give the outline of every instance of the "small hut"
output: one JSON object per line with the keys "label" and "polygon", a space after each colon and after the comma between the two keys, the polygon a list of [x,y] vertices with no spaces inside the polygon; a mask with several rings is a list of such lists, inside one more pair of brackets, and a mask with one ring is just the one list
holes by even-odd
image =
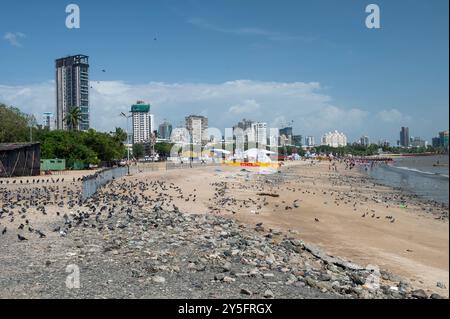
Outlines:
{"label": "small hut", "polygon": [[36,176],[40,175],[40,143],[33,143],[23,144],[15,143],[13,144],[0,144],[0,177],[8,177],[31,176]]}

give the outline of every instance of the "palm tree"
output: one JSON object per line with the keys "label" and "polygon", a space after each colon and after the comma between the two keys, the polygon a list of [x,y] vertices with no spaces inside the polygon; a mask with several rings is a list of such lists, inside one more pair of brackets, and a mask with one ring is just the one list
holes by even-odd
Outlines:
{"label": "palm tree", "polygon": [[81,120],[81,111],[79,107],[71,107],[65,118],[65,121],[67,125],[70,130],[77,130],[78,128],[79,123]]}

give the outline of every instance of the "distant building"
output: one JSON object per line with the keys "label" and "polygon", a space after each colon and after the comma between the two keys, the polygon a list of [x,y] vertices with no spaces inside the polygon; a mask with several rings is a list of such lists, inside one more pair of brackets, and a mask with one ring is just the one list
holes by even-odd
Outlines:
{"label": "distant building", "polygon": [[389,141],[386,139],[381,139],[380,141],[379,139],[378,145],[381,147],[389,147],[390,145]]}
{"label": "distant building", "polygon": [[279,130],[275,128],[269,128],[267,129],[268,141],[268,146],[272,147],[272,148],[280,146],[279,140],[280,138],[279,134]]}
{"label": "distant building", "polygon": [[359,144],[362,146],[369,146],[370,140],[369,142],[369,137],[367,136],[362,136],[359,141]]}
{"label": "distant building", "polygon": [[[152,138],[155,132],[155,130],[157,131],[155,127],[154,120],[154,114],[151,114],[150,112],[149,116],[150,132],[150,138]],[[155,137],[156,139],[156,134]]]}
{"label": "distant building", "polygon": [[172,126],[169,122],[165,121],[159,125],[158,132],[158,136],[160,139],[164,139],[169,140],[171,136],[172,132]]}
{"label": "distant building", "polygon": [[314,136],[307,136],[305,140],[305,146],[310,147],[316,146],[315,145],[315,140]]}
{"label": "distant building", "polygon": [[[278,131],[276,130],[274,132],[268,128],[267,123],[250,121],[252,120],[243,119],[243,120],[233,127],[233,137],[235,141],[237,150],[243,150],[245,143],[249,143],[256,144],[257,147],[264,147],[268,145],[278,145]],[[249,148],[256,147],[250,145]]]}
{"label": "distant building", "polygon": [[264,147],[268,144],[267,135],[267,123],[258,122],[252,124],[252,130],[254,135],[254,139],[257,145],[257,148]]}
{"label": "distant building", "polygon": [[173,129],[171,135],[170,140],[172,143],[181,144],[186,144],[190,143],[189,133],[187,129],[184,127],[178,127]]}
{"label": "distant building", "polygon": [[293,135],[292,138],[292,145],[295,146],[302,146],[303,142],[303,138],[302,135]]}
{"label": "distant building", "polygon": [[413,137],[412,136],[410,145],[413,147],[417,148],[418,147],[427,147],[428,142],[419,137]]}
{"label": "distant building", "polygon": [[337,131],[333,131],[335,132],[330,132],[323,135],[322,137],[321,144],[324,145],[334,147],[342,147],[347,145],[347,138],[345,134]]}
{"label": "distant building", "polygon": [[441,146],[447,149],[449,148],[449,132],[448,130],[439,133],[439,137]]}
{"label": "distant building", "polygon": [[89,91],[89,57],[84,55],[77,55],[56,60],[56,128],[59,130],[68,130],[65,119],[72,108],[79,108],[81,112],[81,119],[76,129],[83,131],[87,131],[90,127]]}
{"label": "distant building", "polygon": [[186,128],[190,135],[192,143],[196,145],[205,145],[208,141],[208,118],[203,116],[191,115],[185,118],[186,124]]}
{"label": "distant building", "polygon": [[439,132],[439,136],[432,139],[432,143],[433,147],[441,147],[447,149],[449,148],[449,132],[448,130],[446,131]]}
{"label": "distant building", "polygon": [[441,141],[440,137],[435,137],[433,138],[432,139],[432,146],[435,147],[441,147]]}
{"label": "distant building", "polygon": [[133,138],[133,144],[141,143],[145,143],[150,141],[152,130],[152,116],[150,113],[150,108],[151,108],[150,104],[146,104],[142,101],[138,101],[136,104],[132,105],[131,110],[132,116]]}
{"label": "distant building", "polygon": [[408,147],[410,146],[410,142],[409,129],[408,127],[403,127],[401,128],[400,137],[400,146],[404,147]]}
{"label": "distant building", "polygon": [[286,128],[279,129],[279,142],[280,146],[291,145],[292,145],[292,139],[293,131],[292,127],[284,127]]}
{"label": "distant building", "polygon": [[234,129],[239,128],[245,131],[251,128],[254,121],[248,120],[244,118],[242,121],[238,122],[239,123],[232,128]]}
{"label": "distant building", "polygon": [[280,137],[281,135],[285,135],[286,137],[291,138],[293,134],[293,128],[291,127],[287,127],[280,129],[279,132]]}
{"label": "distant building", "polygon": [[45,112],[43,118],[43,127],[49,130],[51,130],[52,126],[51,125],[51,120],[53,116],[53,113],[49,112]]}
{"label": "distant building", "polygon": [[233,126],[233,140],[235,144],[236,152],[237,153],[244,151],[245,145],[245,143],[252,142],[254,142],[254,137],[252,133],[252,126],[255,122],[250,120],[244,118],[244,119]]}

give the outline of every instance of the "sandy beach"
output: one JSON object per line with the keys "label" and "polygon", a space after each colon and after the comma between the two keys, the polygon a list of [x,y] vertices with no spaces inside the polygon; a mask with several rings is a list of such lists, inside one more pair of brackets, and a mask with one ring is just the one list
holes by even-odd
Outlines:
{"label": "sandy beach", "polygon": [[[362,265],[376,265],[381,269],[386,269],[410,279],[416,286],[441,293],[445,292],[436,286],[437,282],[444,282],[446,287],[445,293],[448,297],[449,267],[449,230],[448,219],[438,219],[447,210],[427,204],[392,189],[372,183],[361,173],[354,171],[345,171],[343,166],[339,167],[337,172],[329,171],[327,163],[321,163],[311,166],[307,162],[291,163],[283,167],[284,177],[281,182],[265,183],[265,179],[271,180],[271,175],[258,175],[258,169],[245,169],[248,173],[236,168],[223,167],[217,168],[201,168],[192,173],[188,170],[153,173],[147,174],[148,178],[162,178],[178,185],[187,190],[197,190],[197,198],[196,202],[174,199],[174,203],[183,211],[220,214],[251,225],[262,222],[269,227],[289,232],[301,239],[317,245],[332,255],[345,257]],[[262,192],[277,194],[281,197],[257,196]],[[393,223],[385,216],[392,216],[396,219]],[[218,183],[226,183],[226,188],[222,185],[213,187]],[[276,173],[274,179],[279,179]],[[223,193],[218,196],[220,189]],[[406,202],[405,208],[402,199]]]}
{"label": "sandy beach", "polygon": [[[20,269],[36,266],[31,260],[42,251],[48,252],[48,256],[38,256],[46,266],[39,266],[41,277],[51,276],[51,266],[59,258],[85,260],[87,246],[105,246],[118,231],[122,242],[126,225],[115,229],[109,224],[106,235],[103,228],[95,233],[100,218],[109,210],[109,219],[115,211],[125,214],[115,221],[119,226],[137,210],[173,210],[189,217],[183,217],[194,223],[204,221],[199,215],[232,221],[237,230],[256,227],[252,235],[256,243],[269,240],[271,249],[275,251],[284,247],[287,238],[300,240],[333,256],[339,257],[365,267],[380,269],[383,281],[406,283],[415,289],[423,289],[429,296],[433,293],[448,297],[449,277],[449,243],[448,208],[415,197],[374,183],[357,170],[345,170],[343,165],[337,164],[337,171],[330,170],[327,162],[288,162],[275,174],[266,174],[258,169],[220,166],[166,170],[161,165],[157,171],[143,170],[139,173],[119,179],[101,190],[95,201],[82,204],[79,199],[81,183],[78,179],[87,172],[65,175],[63,180],[56,181],[57,176],[42,176],[41,179],[54,179],[48,186],[24,185],[26,178],[19,178],[15,183],[2,179],[0,203],[4,210],[0,223],[0,229],[8,228],[8,232],[0,237],[2,271],[0,281],[8,288],[0,293],[4,297],[28,296],[26,292],[20,293],[23,284],[13,283],[8,278],[19,275],[16,263],[31,263]],[[289,269],[297,279],[285,279],[288,283],[303,282],[318,289],[316,295],[311,293],[310,297],[327,297],[319,294],[333,290],[328,286],[310,283],[300,266]],[[39,241],[34,234],[23,242],[17,240],[16,231],[25,218],[29,224],[45,233],[46,237]],[[84,228],[71,227],[61,238],[63,214],[71,216],[91,210],[80,219],[77,225],[85,221]],[[186,228],[173,226],[159,236],[167,236],[178,229],[180,238],[196,233],[195,226]],[[309,296],[303,291],[280,290],[276,297],[284,298],[300,295]],[[331,274],[324,261],[319,261],[321,272]],[[97,215],[95,225],[87,225],[86,220],[94,218],[94,211]],[[288,274],[281,264],[277,268],[281,276]],[[261,258],[256,250],[254,258],[256,266]],[[258,267],[275,269],[271,262]],[[125,263],[129,263],[130,259],[119,253]],[[23,281],[33,284],[32,276]],[[213,227],[197,224],[209,231]],[[79,252],[67,255],[71,248]],[[12,198],[18,202],[8,206]],[[20,219],[21,209],[27,212]],[[38,291],[30,297],[41,296]],[[220,230],[216,236],[224,236]],[[16,256],[18,252],[27,258]],[[25,205],[21,196],[27,199]],[[159,295],[155,292],[150,298]],[[142,236],[147,238],[146,230]],[[242,258],[235,262],[242,263]]]}

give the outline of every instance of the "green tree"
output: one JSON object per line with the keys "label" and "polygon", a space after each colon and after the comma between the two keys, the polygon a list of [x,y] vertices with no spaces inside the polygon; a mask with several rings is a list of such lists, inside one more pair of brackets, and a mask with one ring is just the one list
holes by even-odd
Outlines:
{"label": "green tree", "polygon": [[29,127],[28,129],[29,117],[23,113],[17,108],[0,104],[0,143],[6,143],[25,142],[29,141]]}
{"label": "green tree", "polygon": [[124,143],[128,142],[128,138],[127,134],[122,128],[118,127],[115,130],[115,132],[111,133],[116,141],[121,142],[119,143]]}
{"label": "green tree", "polygon": [[70,131],[71,130],[78,130],[79,123],[81,120],[81,109],[78,107],[71,107],[65,117],[65,119],[64,119]]}
{"label": "green tree", "polygon": [[170,153],[174,144],[170,143],[156,143],[155,146],[155,150],[160,156],[164,158],[166,157],[170,157]]}
{"label": "green tree", "polygon": [[137,159],[142,158],[144,154],[144,145],[140,143],[136,143],[138,144],[134,144],[132,148],[133,154],[133,156]]}

